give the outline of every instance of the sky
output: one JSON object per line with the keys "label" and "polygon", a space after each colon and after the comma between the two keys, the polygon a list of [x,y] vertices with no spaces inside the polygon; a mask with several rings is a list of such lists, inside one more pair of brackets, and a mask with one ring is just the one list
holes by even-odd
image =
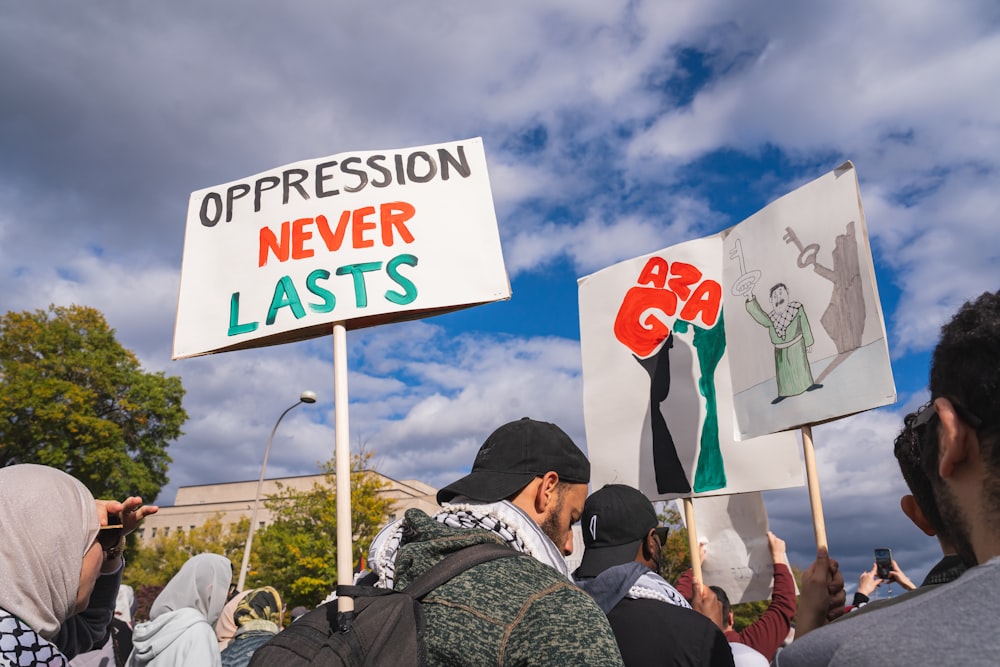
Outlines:
{"label": "sky", "polygon": [[[281,346],[170,361],[189,193],[292,162],[343,152],[398,148],[483,137],[512,300],[427,319],[348,333],[351,447],[371,451],[381,473],[441,486],[468,472],[480,443],[500,423],[525,416],[557,423],[585,448],[576,279],[614,263],[722,230],[850,158],[857,167],[898,395],[897,404],[814,428],[828,539],[850,588],[872,560],[872,548],[887,545],[910,577],[919,580],[940,555],[936,543],[911,525],[898,508],[905,489],[890,450],[904,414],[926,401],[929,356],[942,323],[966,300],[998,286],[1000,178],[1000,5],[993,1],[851,0],[836,3],[544,0],[481,3],[378,1],[102,3],[5,1],[0,11],[0,309],[31,310],[76,303],[98,308],[146,369],[182,377],[189,420],[171,450],[170,482],[158,500],[169,505],[178,486],[255,479],[273,422],[305,389],[316,391],[320,402],[290,411],[275,437],[267,475],[311,474],[334,453],[332,337]],[[815,553],[806,489],[764,492],[773,530],[787,542],[792,563],[805,568]]]}

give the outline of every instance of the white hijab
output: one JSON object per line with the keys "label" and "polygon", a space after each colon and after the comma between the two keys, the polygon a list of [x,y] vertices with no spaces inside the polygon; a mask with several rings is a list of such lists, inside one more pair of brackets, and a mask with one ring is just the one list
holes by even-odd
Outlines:
{"label": "white hijab", "polygon": [[227,557],[216,554],[204,553],[194,556],[186,561],[180,570],[167,584],[154,601],[149,616],[151,621],[163,614],[185,608],[193,608],[200,612],[212,627],[216,624],[226,603],[228,589],[232,579],[232,565]]}
{"label": "white hijab", "polygon": [[64,621],[74,613],[84,555],[96,539],[99,527],[99,519],[94,497],[80,481],[57,469],[33,464],[19,464],[0,469],[0,603],[0,607],[18,617],[45,639],[52,639]]}

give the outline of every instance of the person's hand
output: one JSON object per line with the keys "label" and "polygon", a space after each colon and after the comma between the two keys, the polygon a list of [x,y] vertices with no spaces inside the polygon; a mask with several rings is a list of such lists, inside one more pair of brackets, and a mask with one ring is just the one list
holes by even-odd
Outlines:
{"label": "person's hand", "polygon": [[917,587],[913,583],[899,567],[896,561],[892,559],[892,569],[889,574],[888,578],[892,581],[899,583],[901,587],[907,590],[913,590]]}
{"label": "person's hand", "polygon": [[105,526],[109,523],[107,518],[109,514],[117,514],[121,516],[124,536],[132,533],[138,526],[142,519],[158,511],[158,506],[143,505],[141,497],[129,497],[122,501],[96,499],[97,507],[101,526]]}
{"label": "person's hand", "polygon": [[875,589],[884,581],[877,576],[877,565],[873,564],[872,570],[862,572],[859,578],[857,592],[870,598]]}
{"label": "person's hand", "polygon": [[771,557],[774,564],[783,563],[787,563],[786,552],[786,546],[784,541],[779,538],[772,532],[768,530],[767,535]]}
{"label": "person's hand", "polygon": [[817,558],[804,573],[802,579],[802,588],[796,615],[796,639],[815,629],[844,614],[845,595],[843,577],[839,570],[839,565],[836,560],[829,558],[827,547],[820,547],[817,551]]}
{"label": "person's hand", "polygon": [[695,581],[693,588],[692,608],[699,613],[707,617],[718,626],[720,630],[724,629],[722,614],[723,610],[722,604],[713,590],[710,587]]}
{"label": "person's hand", "polygon": [[[143,518],[158,511],[158,506],[143,506],[141,497],[129,497],[122,501],[95,499],[101,527],[108,525],[108,514],[116,514],[121,517],[123,530],[119,548],[124,546],[125,536],[133,532]],[[108,574],[117,572],[122,566],[122,556],[120,552],[116,557],[110,558],[106,557],[101,569],[101,573]]]}

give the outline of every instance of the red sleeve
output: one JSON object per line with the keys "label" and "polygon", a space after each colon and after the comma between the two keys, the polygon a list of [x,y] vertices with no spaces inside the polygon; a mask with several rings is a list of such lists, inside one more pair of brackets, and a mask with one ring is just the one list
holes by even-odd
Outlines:
{"label": "red sleeve", "polygon": [[689,568],[680,575],[674,585],[674,586],[681,594],[685,598],[690,601],[693,597],[693,570]]}
{"label": "red sleeve", "polygon": [[739,633],[741,643],[745,644],[763,654],[768,661],[772,661],[777,650],[786,638],[796,611],[795,584],[789,567],[783,563],[774,565],[774,582],[771,601],[767,609],[759,619]]}

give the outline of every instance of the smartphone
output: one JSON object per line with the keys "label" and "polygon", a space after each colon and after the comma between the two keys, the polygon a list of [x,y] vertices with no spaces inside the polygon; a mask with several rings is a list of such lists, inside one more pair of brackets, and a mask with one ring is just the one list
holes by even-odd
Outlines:
{"label": "smartphone", "polygon": [[877,576],[882,579],[888,579],[889,575],[893,568],[892,565],[892,556],[891,549],[887,548],[874,548],[875,561],[877,568]]}

